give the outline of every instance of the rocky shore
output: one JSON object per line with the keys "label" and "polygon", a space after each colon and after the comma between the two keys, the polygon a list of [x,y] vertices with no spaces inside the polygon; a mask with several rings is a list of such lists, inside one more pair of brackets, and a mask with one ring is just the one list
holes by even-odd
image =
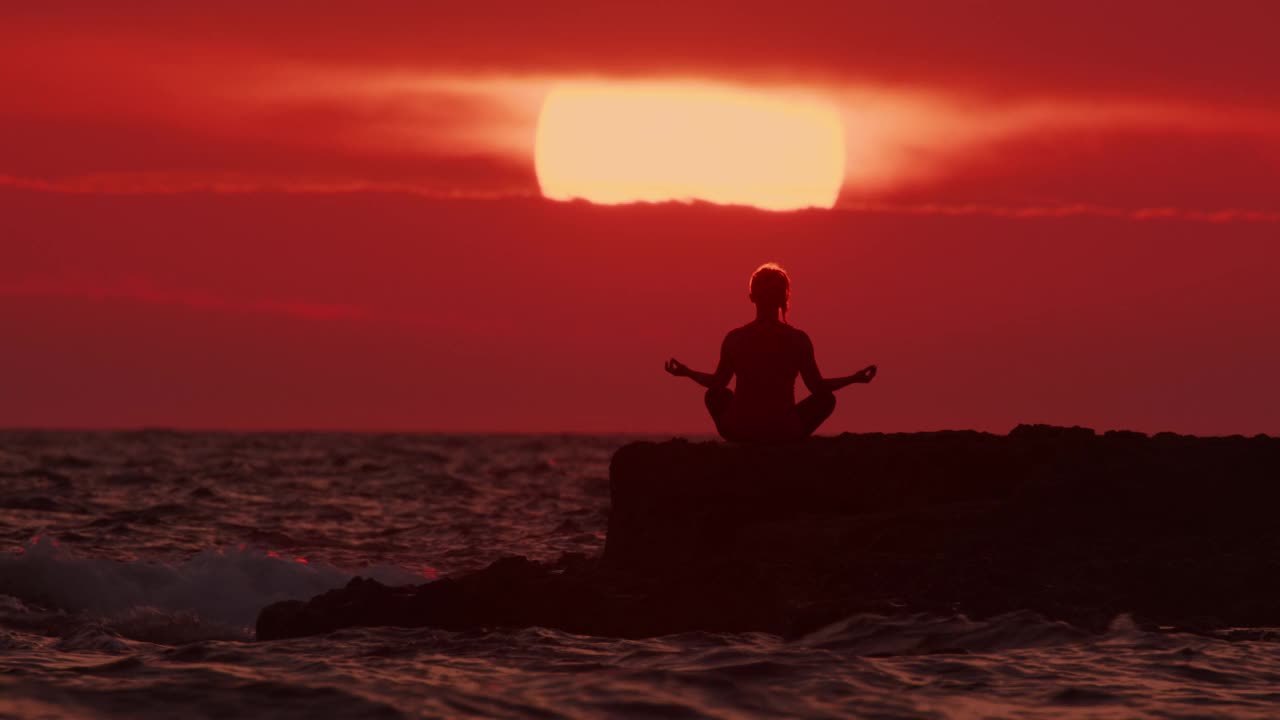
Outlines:
{"label": "rocky shore", "polygon": [[453,629],[541,626],[594,635],[639,637],[694,630],[802,633],[855,613],[921,612],[978,617],[1025,609],[1098,631],[1123,612],[1145,626],[1207,631],[1280,625],[1280,438],[1201,437],[1021,425],[1006,436],[975,432],[845,435],[780,446],[757,447],[708,442],[632,443],[615,453],[610,472],[612,504],[606,549],[599,559],[569,554],[552,565],[507,557],[480,571],[416,586],[390,587],[363,578],[307,601],[278,602],[260,611],[256,635],[263,641],[368,625],[431,626]]}

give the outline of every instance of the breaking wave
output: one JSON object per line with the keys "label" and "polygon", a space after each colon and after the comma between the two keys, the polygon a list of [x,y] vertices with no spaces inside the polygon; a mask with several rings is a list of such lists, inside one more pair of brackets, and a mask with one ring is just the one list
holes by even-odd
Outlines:
{"label": "breaking wave", "polygon": [[105,618],[142,628],[168,622],[211,623],[239,629],[252,625],[259,610],[274,601],[304,599],[344,585],[357,574],[391,584],[417,584],[428,579],[398,567],[380,566],[351,571],[321,562],[282,557],[275,553],[244,546],[203,551],[177,564],[143,560],[127,562],[80,557],[46,537],[39,537],[23,547],[21,551],[0,556],[0,594],[11,596],[28,605]]}

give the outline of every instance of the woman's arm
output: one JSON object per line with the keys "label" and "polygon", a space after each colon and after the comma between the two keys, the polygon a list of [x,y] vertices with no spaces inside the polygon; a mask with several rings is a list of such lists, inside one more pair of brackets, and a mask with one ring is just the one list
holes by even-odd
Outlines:
{"label": "woman's arm", "polygon": [[818,368],[812,343],[806,334],[800,333],[800,350],[801,355],[800,376],[806,387],[812,395],[821,395],[830,394],[834,389],[828,385],[829,381],[823,378]]}
{"label": "woman's arm", "polygon": [[728,350],[729,338],[727,335],[721,347],[720,358],[715,372],[710,374],[693,370],[677,360],[672,358],[667,361],[664,367],[668,373],[678,377],[688,377],[700,385],[709,389],[726,387],[733,374],[733,370],[730,363]]}
{"label": "woman's arm", "polygon": [[813,346],[807,335],[802,335],[802,358],[800,374],[806,386],[810,392],[816,395],[832,393],[851,384],[860,383],[869,383],[875,376],[877,369],[874,364],[852,375],[838,378],[823,378],[817,366]]}
{"label": "woman's arm", "polygon": [[826,388],[829,392],[833,392],[852,384],[871,382],[877,372],[877,366],[871,365],[856,373],[845,377],[838,378],[824,379],[823,382]]}
{"label": "woman's arm", "polygon": [[688,377],[700,385],[707,388],[717,388],[727,386],[727,380],[721,383],[716,374],[696,371],[685,366],[674,359],[668,361],[666,368],[667,372],[678,377]]}

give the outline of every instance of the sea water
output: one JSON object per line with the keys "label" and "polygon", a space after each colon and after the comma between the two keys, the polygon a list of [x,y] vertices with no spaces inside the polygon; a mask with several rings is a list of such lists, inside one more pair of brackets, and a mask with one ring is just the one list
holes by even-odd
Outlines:
{"label": "sea water", "polygon": [[913,718],[1060,717],[1280,717],[1280,647],[1261,632],[1241,641],[1140,631],[1122,615],[1100,636],[1023,611],[978,621],[963,617],[855,616],[798,639],[759,633],[692,633],[637,640],[582,636],[541,628],[453,632],[431,629],[363,628],[286,641],[255,643],[251,630],[258,609],[279,599],[305,599],[364,574],[388,583],[417,583],[478,568],[506,554],[551,561],[564,552],[600,553],[609,513],[608,461],[625,437],[298,433],[215,434],[150,431],[126,433],[0,432],[0,718],[341,717],[728,717],[759,716]]}

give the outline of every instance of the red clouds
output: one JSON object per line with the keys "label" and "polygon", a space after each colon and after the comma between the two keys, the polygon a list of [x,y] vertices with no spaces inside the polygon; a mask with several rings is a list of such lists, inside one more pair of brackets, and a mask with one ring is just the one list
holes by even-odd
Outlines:
{"label": "red clouds", "polygon": [[[124,9],[84,1],[43,3],[7,9],[0,28],[0,59],[10,71],[0,82],[8,101],[0,111],[0,174],[24,184],[134,191],[209,189],[391,189],[439,195],[536,194],[531,158],[534,117],[542,91],[558,77],[697,77],[741,83],[783,83],[811,87],[838,99],[857,89],[845,106],[853,114],[878,93],[929,99],[919,126],[904,130],[896,114],[870,119],[880,130],[851,125],[849,138],[893,155],[895,166],[874,173],[884,183],[849,185],[847,200],[1026,206],[1093,204],[1128,211],[1154,206],[1198,210],[1274,211],[1269,185],[1280,136],[1257,127],[1280,124],[1280,53],[1271,36],[1280,14],[1271,2],[1227,2],[1209,10],[1150,0],[1109,3],[1041,2],[727,3],[502,3],[430,4],[402,1],[348,5],[230,1],[213,11],[169,3],[135,3]],[[1180,114],[1190,123],[1177,138],[1164,123]],[[1032,122],[1016,119],[1028,103],[1046,108]],[[1063,128],[1057,115],[1087,119],[1084,129]],[[1102,183],[1119,166],[1137,178]]]}
{"label": "red clouds", "polygon": [[889,189],[875,188],[862,192],[847,186],[846,195],[851,204],[866,198],[898,205],[934,204],[949,207],[970,205],[1051,210],[1083,206],[1111,209],[1118,215],[1140,216],[1145,211],[1171,210],[1174,216],[1207,216],[1216,213],[1280,222],[1280,135],[1144,127],[1067,129],[1020,133],[997,141],[957,149],[937,175],[903,183]]}
{"label": "red clouds", "polygon": [[445,73],[703,75],[743,79],[823,77],[848,82],[953,89],[972,93],[1196,100],[1276,106],[1280,93],[1272,79],[1280,74],[1280,57],[1273,35],[1280,9],[1266,0],[1228,0],[1212,7],[1147,0],[1106,3],[1003,0],[951,3],[911,0],[888,2],[748,2],[715,0],[693,3],[470,2],[441,4],[396,0],[354,4],[228,0],[215,10],[164,2],[131,3],[127,10],[85,0],[55,1],[6,10],[11,28],[20,33],[34,27],[104,36],[149,37],[229,54],[255,53],[294,62],[427,69]]}
{"label": "red clouds", "polygon": [[264,50],[189,43],[176,32],[148,34],[139,27],[113,28],[109,21],[92,30],[85,27],[88,16],[77,13],[46,18],[20,17],[0,30],[4,45],[0,57],[12,72],[0,80],[7,101],[0,109],[0,172],[11,184],[132,192],[238,189],[310,190],[315,189],[386,188],[438,193],[503,194],[532,192],[537,188],[527,159],[510,157],[511,127],[531,123],[504,103],[483,94],[433,87],[368,87],[386,78],[354,75],[340,68],[299,66]]}

